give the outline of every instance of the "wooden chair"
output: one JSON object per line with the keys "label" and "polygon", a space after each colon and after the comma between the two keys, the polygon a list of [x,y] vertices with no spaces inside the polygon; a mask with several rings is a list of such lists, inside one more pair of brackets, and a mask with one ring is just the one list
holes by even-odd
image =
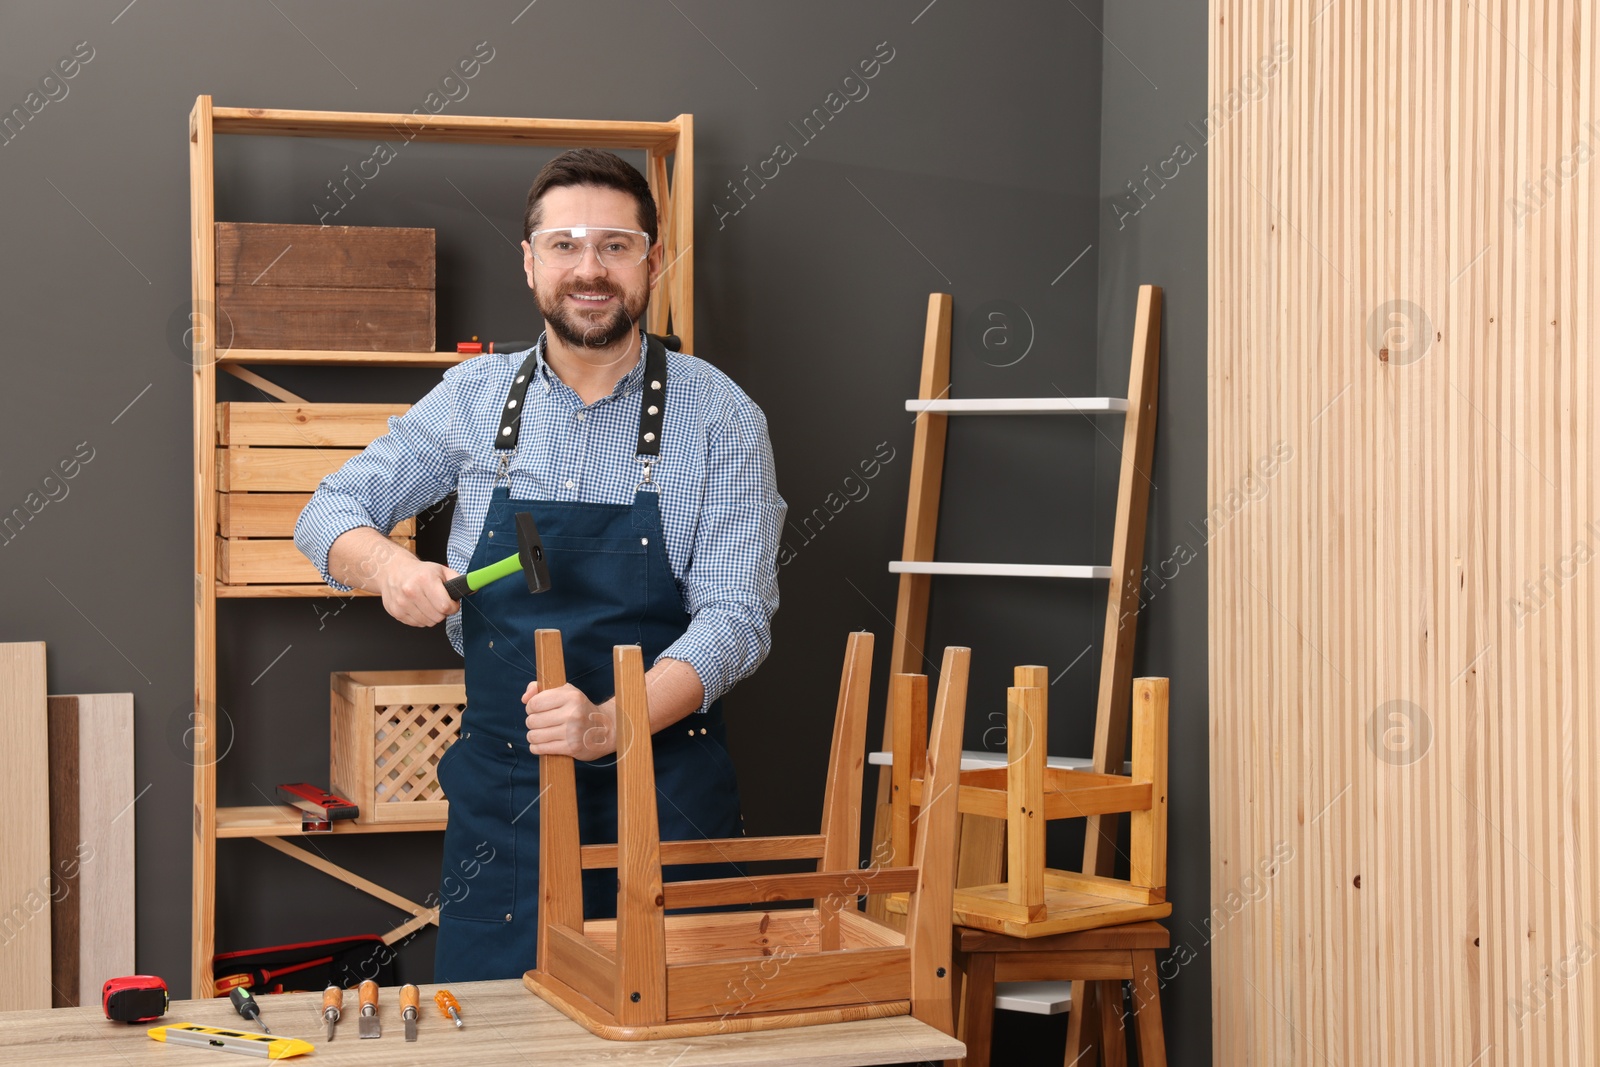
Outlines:
{"label": "wooden chair", "polygon": [[[635,646],[616,646],[618,843],[580,845],[572,758],[541,756],[541,893],[537,968],[524,974],[524,985],[586,1028],[605,1038],[634,1040],[701,1035],[909,1014],[947,1033],[954,1033],[951,927],[958,766],[970,653],[964,648],[945,649],[931,736],[926,742],[926,787],[933,799],[920,818],[918,842],[911,865],[858,868],[865,740],[873,635],[854,632],[848,641],[840,687],[820,834],[806,836],[660,841],[642,650]],[[664,883],[662,864],[816,859],[817,871]],[[616,868],[618,876],[617,919],[583,921],[580,872],[586,868]],[[904,891],[909,897],[908,927],[903,934],[856,911],[856,898],[877,891]],[[541,629],[536,636],[537,674],[546,687],[565,683],[559,632]],[[811,900],[810,908],[666,915],[668,909]],[[895,679],[896,688],[926,691],[926,677]]]}
{"label": "wooden chair", "polygon": [[[1153,962],[1154,949],[1166,946],[1166,932],[1145,935],[1136,951],[1147,955],[1108,958],[1101,953],[1097,941],[1061,937],[1165,917],[1172,909],[1165,899],[1168,680],[1161,678],[1135,678],[1132,690],[1133,773],[1127,776],[1047,768],[1046,667],[1018,666],[1008,696],[1007,767],[961,772],[960,811],[1002,821],[1006,827],[1007,874],[1002,882],[953,890],[955,921],[989,935],[974,942],[964,930],[959,937],[978,955],[967,962],[961,1037],[969,1046],[968,1064],[986,1063],[995,981],[1073,981],[1075,998],[1069,1030],[1069,1062],[1076,1062],[1085,1045],[1120,1046],[1120,1027],[1095,1040],[1095,1024],[1120,1005],[1120,980],[1138,978]],[[1114,815],[1130,812],[1129,878],[1050,869],[1045,864],[1045,824],[1052,819]],[[915,711],[891,698],[891,735],[897,746],[891,786],[891,845],[910,848],[913,812],[931,787],[924,783],[916,749],[904,741],[915,733]],[[1159,1005],[1140,999],[1140,1037],[1146,1063],[1165,1062],[1160,1050]],[[902,897],[889,897],[890,912],[904,908]],[[1103,1008],[1091,1018],[1088,1009],[1096,998]],[[1084,983],[1101,983],[1101,988],[1091,993]]]}

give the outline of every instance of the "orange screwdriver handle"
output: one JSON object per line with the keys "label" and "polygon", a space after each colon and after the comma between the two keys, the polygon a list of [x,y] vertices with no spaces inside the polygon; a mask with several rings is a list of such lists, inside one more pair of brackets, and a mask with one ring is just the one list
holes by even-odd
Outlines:
{"label": "orange screwdriver handle", "polygon": [[329,1018],[331,1012],[331,1018],[337,1020],[342,1016],[343,990],[339,985],[330,985],[324,991],[322,1003],[324,1018]]}
{"label": "orange screwdriver handle", "polygon": [[369,979],[361,982],[359,988],[359,1001],[361,1008],[361,1014],[366,1015],[368,1006],[372,1008],[371,1014],[376,1014],[377,1010],[379,994],[379,987],[375,981]]}
{"label": "orange screwdriver handle", "polygon": [[435,993],[435,1001],[443,1015],[449,1018],[452,1009],[459,1013],[460,1007],[457,1001],[449,991],[441,990]]}
{"label": "orange screwdriver handle", "polygon": [[[408,983],[402,986],[399,996],[399,1001],[403,1017],[415,1018],[418,1014],[420,999],[419,989],[416,985]],[[410,1016],[405,1015],[409,1010]]]}

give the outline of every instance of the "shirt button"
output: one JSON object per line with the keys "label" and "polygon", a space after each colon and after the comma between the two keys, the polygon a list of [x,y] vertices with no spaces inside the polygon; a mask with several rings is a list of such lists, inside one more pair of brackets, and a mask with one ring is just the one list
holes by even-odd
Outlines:
{"label": "shirt button", "polygon": [[578,411],[575,416],[578,421],[583,421],[586,416],[586,412]]}
{"label": "shirt button", "polygon": [[570,479],[565,482],[565,488],[570,489],[568,490],[575,488],[575,482]]}

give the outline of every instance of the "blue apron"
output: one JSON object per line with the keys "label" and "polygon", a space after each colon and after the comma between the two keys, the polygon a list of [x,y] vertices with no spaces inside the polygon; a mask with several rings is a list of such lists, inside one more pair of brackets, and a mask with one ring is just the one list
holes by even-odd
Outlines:
{"label": "blue apron", "polygon": [[[598,705],[613,696],[612,646],[638,643],[647,667],[688,628],[689,620],[665,550],[661,512],[648,470],[658,452],[664,408],[665,350],[649,337],[641,404],[640,448],[646,475],[631,505],[512,499],[507,486],[496,486],[468,569],[484,566],[516,551],[515,513],[531,512],[543,543],[552,588],[532,595],[519,574],[492,583],[462,601],[467,702],[458,738],[441,759],[436,773],[450,803],[444,850],[434,982],[518,978],[536,964],[539,843],[539,760],[529,750],[521,695],[534,676],[533,633],[541,627],[561,630],[568,681]],[[741,836],[737,783],[726,747],[720,701],[661,730],[652,738],[662,840]],[[581,840],[585,845],[617,841],[615,756],[575,764]],[[613,868],[583,873],[584,916],[597,919],[615,916],[617,881]],[[524,393],[536,370],[538,346],[519,371],[495,445],[514,449]],[[733,864],[667,867],[667,879],[737,876]]]}

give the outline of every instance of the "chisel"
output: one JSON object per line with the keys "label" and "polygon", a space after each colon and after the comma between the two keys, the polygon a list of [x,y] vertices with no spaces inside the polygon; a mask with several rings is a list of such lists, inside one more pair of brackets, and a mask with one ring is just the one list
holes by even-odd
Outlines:
{"label": "chisel", "polygon": [[322,1015],[327,1025],[327,1040],[331,1041],[335,1035],[335,1025],[342,1015],[343,988],[335,984],[331,984],[324,990]]}
{"label": "chisel", "polygon": [[405,1029],[405,1040],[414,1043],[417,1039],[417,1024],[419,1004],[419,991],[416,985],[408,983],[401,987],[399,997]]}
{"label": "chisel", "polygon": [[359,988],[360,1013],[359,1018],[359,1035],[360,1039],[377,1038],[381,1037],[381,1025],[377,1015],[379,988],[375,981],[369,979],[361,982]]}

